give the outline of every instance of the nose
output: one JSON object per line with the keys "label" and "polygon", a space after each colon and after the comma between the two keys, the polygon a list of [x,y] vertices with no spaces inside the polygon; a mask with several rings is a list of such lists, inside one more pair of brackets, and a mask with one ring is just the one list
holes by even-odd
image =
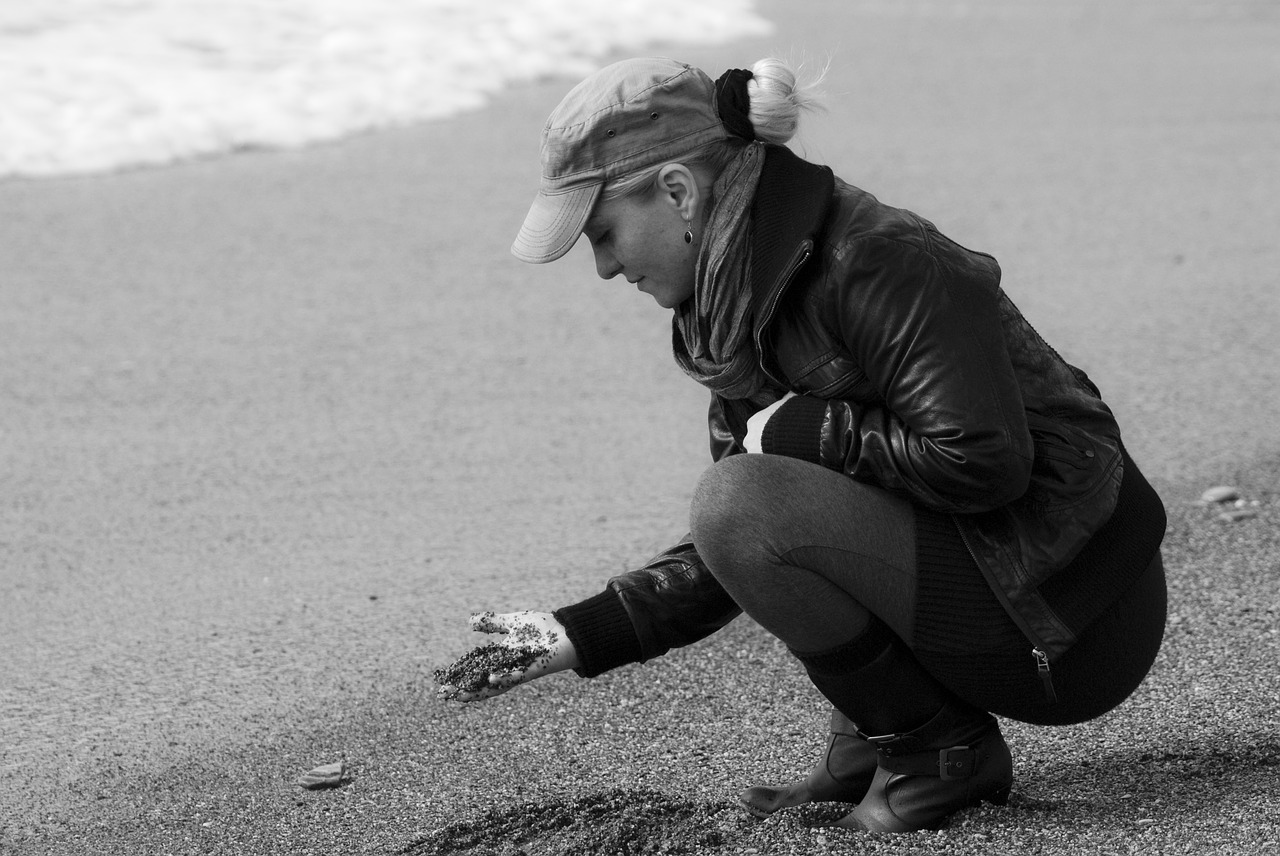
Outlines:
{"label": "nose", "polygon": [[603,279],[610,279],[617,275],[621,272],[621,266],[609,251],[601,246],[593,244],[593,251],[598,275]]}

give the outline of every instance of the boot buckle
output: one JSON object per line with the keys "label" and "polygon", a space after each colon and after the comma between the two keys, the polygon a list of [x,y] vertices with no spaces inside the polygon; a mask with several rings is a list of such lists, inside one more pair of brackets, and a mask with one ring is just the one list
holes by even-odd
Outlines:
{"label": "boot buckle", "polygon": [[940,750],[938,756],[938,772],[941,779],[946,780],[963,779],[971,777],[975,774],[978,761],[978,752],[969,746],[959,745]]}

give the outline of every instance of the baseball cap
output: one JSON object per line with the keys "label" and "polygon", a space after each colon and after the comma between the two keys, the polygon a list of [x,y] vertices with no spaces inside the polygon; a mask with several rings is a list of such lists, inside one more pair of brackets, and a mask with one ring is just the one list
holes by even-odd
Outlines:
{"label": "baseball cap", "polygon": [[664,58],[641,58],[621,61],[601,69],[574,87],[550,115],[542,134],[540,188],[512,247],[512,254],[525,262],[546,263],[566,255],[580,235],[606,182],[666,163],[702,145],[730,136],[717,112],[715,83],[703,72],[693,66]]}

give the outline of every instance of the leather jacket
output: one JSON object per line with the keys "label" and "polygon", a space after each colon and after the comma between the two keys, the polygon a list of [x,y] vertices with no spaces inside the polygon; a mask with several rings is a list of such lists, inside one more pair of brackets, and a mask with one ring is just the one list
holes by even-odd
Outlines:
{"label": "leather jacket", "polygon": [[[778,386],[797,393],[768,420],[763,451],[807,459],[906,497],[923,507],[950,514],[990,586],[1027,637],[1042,672],[1075,642],[1076,632],[1039,596],[1039,586],[1068,564],[1114,509],[1123,471],[1119,428],[1092,382],[1045,343],[1000,288],[1000,267],[990,255],[963,248],[910,211],[892,208],[781,147],[769,147],[752,214],[752,282],[755,340],[763,369]],[[621,664],[615,660],[644,660],[703,638],[736,617],[738,608],[702,564],[688,538],[640,568],[610,579],[605,600],[621,606],[636,637],[629,652],[603,656],[585,653],[582,674],[590,675]],[[711,451],[716,460],[739,452],[754,405],[713,395],[709,413]]]}

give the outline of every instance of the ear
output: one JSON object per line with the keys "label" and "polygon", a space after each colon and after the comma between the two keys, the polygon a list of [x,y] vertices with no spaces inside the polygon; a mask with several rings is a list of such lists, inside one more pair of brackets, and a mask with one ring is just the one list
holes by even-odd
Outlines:
{"label": "ear", "polygon": [[660,168],[656,178],[656,182],[659,200],[672,206],[681,217],[687,221],[695,219],[702,204],[704,195],[693,172],[683,164],[671,163]]}

